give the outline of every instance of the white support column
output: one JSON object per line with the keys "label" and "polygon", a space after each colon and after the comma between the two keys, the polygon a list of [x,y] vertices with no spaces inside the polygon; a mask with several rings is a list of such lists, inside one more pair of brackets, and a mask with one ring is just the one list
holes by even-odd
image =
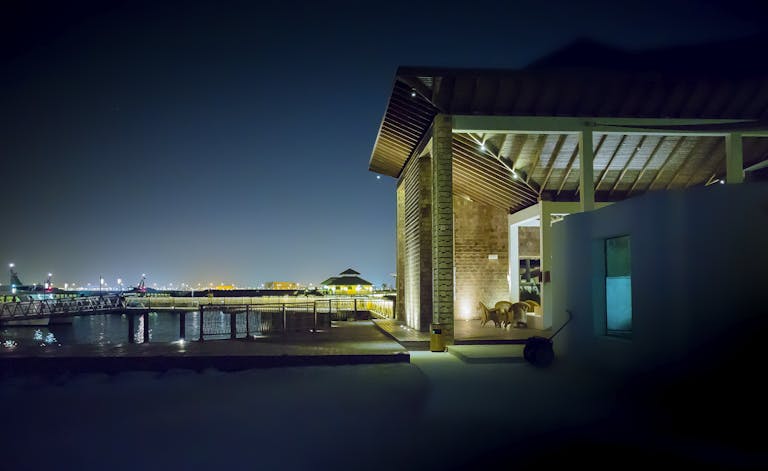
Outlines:
{"label": "white support column", "polygon": [[590,211],[594,209],[594,172],[593,163],[594,159],[593,134],[591,130],[584,130],[579,133],[579,143],[580,181],[580,208],[581,212]]}
{"label": "white support column", "polygon": [[725,136],[726,160],[726,182],[729,184],[742,183],[744,180],[744,175],[742,137],[741,133],[730,133]]}
{"label": "white support column", "polygon": [[517,224],[509,225],[509,271],[508,269],[509,278],[510,300],[513,302],[519,302],[520,292],[520,277],[519,244],[519,227]]}
{"label": "white support column", "polygon": [[543,317],[543,327],[548,328],[552,326],[553,311],[552,306],[552,291],[551,280],[547,281],[551,268],[551,214],[552,208],[549,202],[541,202],[540,225],[540,254],[541,258],[540,265],[540,270],[542,279],[541,286],[541,302]]}

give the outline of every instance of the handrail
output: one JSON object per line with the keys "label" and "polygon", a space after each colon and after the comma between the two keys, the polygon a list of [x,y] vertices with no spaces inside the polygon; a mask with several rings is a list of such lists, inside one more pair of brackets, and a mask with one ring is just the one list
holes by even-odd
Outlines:
{"label": "handrail", "polygon": [[[34,318],[43,318],[90,313],[96,314],[117,311],[146,311],[154,307],[162,309],[164,303],[159,303],[156,297],[153,303],[149,298],[135,297],[127,297],[117,294],[107,295],[8,302],[0,302],[0,320],[14,320]],[[309,300],[296,299],[291,301],[258,303],[253,302],[229,304],[225,301],[219,304],[199,302],[185,303],[185,306],[177,306],[175,300],[171,299],[172,308],[194,307],[200,310],[219,309],[224,310],[248,308],[257,310],[287,308],[291,309],[302,308],[302,310],[320,310],[324,312],[333,312],[357,310],[367,310],[372,311],[371,307],[377,307],[377,315],[391,315],[395,303],[390,299],[376,298],[333,298],[332,297]]]}

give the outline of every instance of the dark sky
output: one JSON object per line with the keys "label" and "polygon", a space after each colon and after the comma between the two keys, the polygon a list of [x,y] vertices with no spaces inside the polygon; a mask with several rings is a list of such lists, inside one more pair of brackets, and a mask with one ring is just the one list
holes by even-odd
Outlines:
{"label": "dark sky", "polygon": [[578,38],[588,37],[631,49],[700,42],[761,32],[767,16],[759,1],[722,1],[537,1],[506,2],[292,2],[54,2],[4,2],[0,10],[0,157],[2,161],[3,210],[0,250],[1,263],[15,262],[24,282],[41,281],[50,270],[58,282],[97,283],[98,276],[135,283],[143,271],[158,284],[225,282],[249,285],[271,280],[318,282],[351,266],[375,283],[391,282],[395,264],[395,180],[368,172],[367,164],[398,65],[477,67],[519,67]]}

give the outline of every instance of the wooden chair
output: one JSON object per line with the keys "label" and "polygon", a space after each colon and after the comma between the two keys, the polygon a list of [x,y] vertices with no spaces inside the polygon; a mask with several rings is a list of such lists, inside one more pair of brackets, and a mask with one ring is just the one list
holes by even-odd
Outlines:
{"label": "wooden chair", "polygon": [[504,329],[511,325],[515,327],[527,327],[527,312],[530,312],[534,309],[526,302],[519,302],[513,303],[506,301],[501,301],[496,304],[497,311],[499,309],[501,322]]}
{"label": "wooden chair", "polygon": [[535,301],[531,300],[522,301],[527,304],[528,304],[530,308],[528,312],[534,312],[536,308],[540,308],[540,304]]}
{"label": "wooden chair", "polygon": [[481,317],[481,326],[484,326],[488,321],[493,321],[496,327],[501,327],[501,323],[498,311],[495,309],[490,309],[480,301]]}
{"label": "wooden chair", "polygon": [[504,328],[509,324],[509,314],[513,304],[508,301],[499,301],[494,306],[499,315],[499,319],[501,323],[501,327]]}

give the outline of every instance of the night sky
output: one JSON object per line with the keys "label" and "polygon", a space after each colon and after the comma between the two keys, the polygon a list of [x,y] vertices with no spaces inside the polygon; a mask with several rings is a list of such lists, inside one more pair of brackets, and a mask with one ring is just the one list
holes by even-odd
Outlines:
{"label": "night sky", "polygon": [[0,235],[0,263],[15,262],[23,282],[40,282],[50,270],[57,282],[97,283],[101,274],[111,283],[119,276],[132,285],[146,272],[150,283],[235,283],[244,287],[275,279],[314,284],[351,266],[375,284],[391,283],[395,265],[395,179],[370,173],[366,168],[398,65],[517,68],[584,36],[629,49],[693,43],[759,33],[766,23],[765,8],[757,1],[698,1],[647,0],[633,4],[617,1],[567,1],[465,2],[343,2],[120,2],[78,3],[4,2],[0,15],[0,147],[3,213]]}

